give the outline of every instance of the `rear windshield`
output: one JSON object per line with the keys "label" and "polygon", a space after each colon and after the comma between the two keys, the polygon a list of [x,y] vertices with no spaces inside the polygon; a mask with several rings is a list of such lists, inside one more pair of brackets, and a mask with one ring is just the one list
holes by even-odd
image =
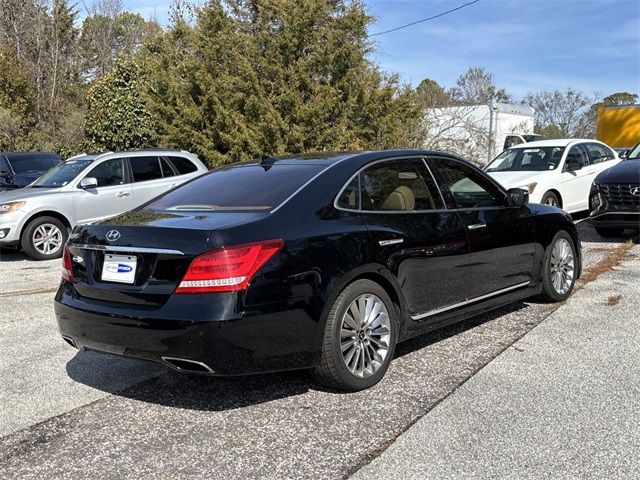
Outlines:
{"label": "rear windshield", "polygon": [[8,159],[13,169],[16,174],[22,174],[34,172],[44,172],[55,166],[61,162],[61,158],[55,155],[22,155],[14,157],[9,156]]}
{"label": "rear windshield", "polygon": [[271,210],[279,205],[298,189],[326,167],[317,165],[301,164],[249,165],[245,164],[222,167],[211,172],[170,192],[149,204],[143,209],[154,211],[178,210],[185,211],[224,211],[247,210]]}

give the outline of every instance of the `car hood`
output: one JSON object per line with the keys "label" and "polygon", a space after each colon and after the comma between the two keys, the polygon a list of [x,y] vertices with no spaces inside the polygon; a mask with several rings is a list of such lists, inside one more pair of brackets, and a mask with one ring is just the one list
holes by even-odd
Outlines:
{"label": "car hood", "polygon": [[635,159],[631,160],[625,160],[610,168],[602,172],[596,177],[596,181],[600,183],[625,184],[640,184],[640,159]]}
{"label": "car hood", "polygon": [[490,176],[500,183],[503,187],[508,188],[523,186],[524,185],[535,182],[539,182],[544,178],[548,176],[550,172],[544,171],[510,171],[506,172],[487,172]]}
{"label": "car hood", "polygon": [[19,201],[38,198],[39,197],[44,197],[66,193],[59,188],[34,188],[26,187],[13,190],[4,191],[0,192],[0,203],[6,203],[12,201]]}

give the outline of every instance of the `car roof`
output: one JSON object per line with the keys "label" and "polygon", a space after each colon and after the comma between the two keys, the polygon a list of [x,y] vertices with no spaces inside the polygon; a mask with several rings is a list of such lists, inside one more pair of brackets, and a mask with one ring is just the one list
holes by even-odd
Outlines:
{"label": "car roof", "polygon": [[573,143],[587,142],[594,143],[602,143],[594,139],[554,139],[550,140],[540,140],[516,145],[510,148],[524,148],[547,147],[565,147]]}
{"label": "car roof", "polygon": [[242,162],[236,163],[236,165],[250,165],[267,164],[276,165],[295,164],[299,163],[329,166],[344,161],[366,161],[400,157],[405,156],[438,155],[436,156],[452,156],[449,154],[442,152],[426,150],[406,149],[397,149],[393,150],[352,151],[330,152],[316,152],[268,157],[264,157],[261,159],[254,159]]}
{"label": "car roof", "polygon": [[9,160],[27,157],[36,157],[40,156],[55,157],[60,158],[59,154],[52,152],[2,152],[1,154],[8,158]]}

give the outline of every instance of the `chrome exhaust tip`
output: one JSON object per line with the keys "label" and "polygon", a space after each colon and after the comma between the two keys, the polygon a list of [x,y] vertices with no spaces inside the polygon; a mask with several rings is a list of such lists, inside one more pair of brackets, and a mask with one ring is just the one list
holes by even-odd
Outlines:
{"label": "chrome exhaust tip", "polygon": [[81,349],[70,336],[62,335],[63,340],[70,345],[70,346],[79,350],[81,350]]}
{"label": "chrome exhaust tip", "polygon": [[185,373],[214,374],[215,374],[214,370],[204,363],[192,360],[182,358],[170,357],[161,357],[162,359],[167,365],[176,370]]}

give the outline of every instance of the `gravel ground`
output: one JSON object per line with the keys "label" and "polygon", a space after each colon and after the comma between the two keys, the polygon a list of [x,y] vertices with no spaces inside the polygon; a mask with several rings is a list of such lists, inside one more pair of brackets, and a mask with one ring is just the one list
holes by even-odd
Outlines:
{"label": "gravel ground", "polygon": [[[0,262],[0,278],[11,278],[17,270],[31,272],[10,285],[2,281],[0,293],[4,308],[0,312],[0,442],[0,478],[176,478],[342,478],[372,460],[398,436],[485,365],[547,317],[557,306],[523,302],[402,343],[386,378],[371,390],[347,395],[318,389],[305,373],[299,372],[230,378],[187,377],[151,364],[104,355],[78,352],[66,347],[55,331],[50,293],[3,295],[9,291],[54,288],[58,280],[58,262],[46,269],[24,270],[45,265],[25,261],[19,255],[3,253]],[[603,242],[586,222],[579,224],[587,269],[608,256],[625,240]]]}
{"label": "gravel ground", "polygon": [[640,351],[640,325],[637,312],[640,308],[638,277],[640,270],[640,245],[632,250],[634,257],[584,287],[535,329],[513,345],[422,418],[377,459],[356,473],[353,479],[460,479],[523,478],[532,479],[565,478],[623,479],[640,478]]}

